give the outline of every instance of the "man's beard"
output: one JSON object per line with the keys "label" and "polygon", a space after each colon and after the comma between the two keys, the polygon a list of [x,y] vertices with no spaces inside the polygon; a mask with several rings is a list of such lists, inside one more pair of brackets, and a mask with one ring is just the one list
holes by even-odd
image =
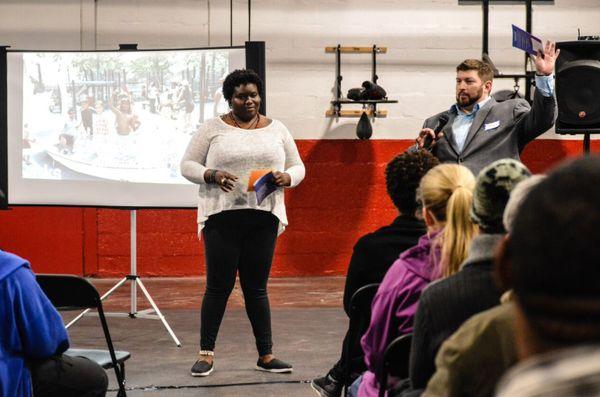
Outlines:
{"label": "man's beard", "polygon": [[477,92],[476,96],[471,97],[469,94],[465,93],[469,99],[465,102],[461,99],[461,95],[459,93],[456,97],[456,101],[458,105],[462,108],[470,107],[471,106],[479,101],[483,95],[483,88],[482,86],[478,92]]}

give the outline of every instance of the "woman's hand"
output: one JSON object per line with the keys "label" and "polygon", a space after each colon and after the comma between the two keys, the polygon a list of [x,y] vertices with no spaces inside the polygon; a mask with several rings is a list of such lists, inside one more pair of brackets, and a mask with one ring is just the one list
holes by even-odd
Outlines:
{"label": "woman's hand", "polygon": [[218,184],[223,192],[230,192],[235,186],[234,182],[238,180],[238,177],[230,173],[223,171],[218,170],[215,174],[214,183]]}
{"label": "woman's hand", "polygon": [[274,184],[277,186],[281,187],[290,186],[291,184],[291,177],[288,173],[277,171],[273,171],[274,180]]}

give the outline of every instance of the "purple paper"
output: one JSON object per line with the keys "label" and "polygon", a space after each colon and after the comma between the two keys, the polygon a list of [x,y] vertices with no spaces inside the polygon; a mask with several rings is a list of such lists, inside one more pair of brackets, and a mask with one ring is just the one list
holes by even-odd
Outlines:
{"label": "purple paper", "polygon": [[269,172],[261,177],[255,181],[254,185],[254,189],[256,194],[258,206],[262,203],[264,199],[278,188],[274,182],[274,176],[272,172]]}
{"label": "purple paper", "polygon": [[538,50],[541,50],[543,53],[543,48],[542,41],[538,38],[518,27],[512,24],[512,30],[513,34],[512,39],[512,43],[513,47],[520,49],[534,56],[537,55]]}

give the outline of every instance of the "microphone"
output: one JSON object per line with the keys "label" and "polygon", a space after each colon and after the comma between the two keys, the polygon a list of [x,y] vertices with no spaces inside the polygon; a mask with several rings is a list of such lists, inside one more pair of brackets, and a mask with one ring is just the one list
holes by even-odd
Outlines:
{"label": "microphone", "polygon": [[[434,134],[437,138],[437,135],[444,127],[447,123],[449,119],[449,118],[447,114],[442,114],[439,118],[437,123],[434,129]],[[423,148],[429,151],[431,150],[432,142],[433,144],[433,139],[430,134],[425,137]]]}

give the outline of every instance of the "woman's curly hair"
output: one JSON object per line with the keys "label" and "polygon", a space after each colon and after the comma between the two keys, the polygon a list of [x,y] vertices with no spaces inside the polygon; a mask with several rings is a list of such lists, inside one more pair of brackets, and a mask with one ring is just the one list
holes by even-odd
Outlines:
{"label": "woman's curly hair", "polygon": [[432,168],[439,164],[439,160],[430,153],[426,151],[419,151],[414,153],[406,152],[398,155],[389,162],[385,170],[387,192],[394,204],[402,214],[413,216],[419,205],[416,198],[416,191],[419,185],[421,178]]}
{"label": "woman's curly hair", "polygon": [[236,87],[238,87],[241,85],[252,84],[256,85],[258,92],[261,97],[263,96],[263,83],[261,79],[257,73],[252,70],[248,69],[239,69],[234,71],[227,75],[223,83],[222,92],[223,92],[223,96],[230,105]]}

